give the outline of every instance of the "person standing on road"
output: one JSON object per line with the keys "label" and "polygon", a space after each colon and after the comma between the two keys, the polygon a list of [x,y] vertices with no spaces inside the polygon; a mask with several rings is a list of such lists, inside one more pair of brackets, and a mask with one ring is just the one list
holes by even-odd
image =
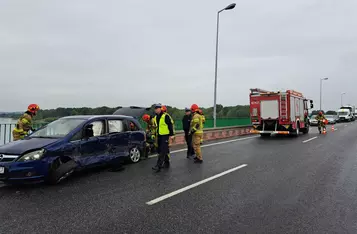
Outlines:
{"label": "person standing on road", "polygon": [[157,163],[152,169],[156,171],[157,172],[159,172],[164,166],[168,168],[170,166],[170,162],[168,157],[169,149],[169,141],[174,139],[174,134],[173,125],[170,118],[167,114],[162,111],[162,106],[161,104],[157,104],[156,106],[155,104],[155,111],[156,115],[153,119],[157,127],[158,152],[158,158]]}
{"label": "person standing on road", "polygon": [[185,140],[187,145],[187,158],[189,158],[193,156],[194,155],[194,151],[192,145],[192,136],[193,135],[189,134],[190,130],[191,119],[192,119],[191,111],[189,108],[185,108],[185,114],[182,120],[182,124],[185,136]]}
{"label": "person standing on road", "polygon": [[195,163],[201,163],[203,162],[201,150],[201,140],[203,137],[203,124],[202,117],[199,113],[199,108],[197,104],[193,104],[191,107],[191,113],[193,113],[193,114],[190,126],[190,132],[188,132],[192,135],[193,143],[193,147],[196,155],[195,159]]}
{"label": "person standing on road", "polygon": [[[169,113],[167,111],[167,107],[164,105],[162,105],[162,108],[161,108],[163,112],[164,113],[169,116],[170,119],[172,123],[174,135],[175,133],[175,127],[173,119]],[[167,160],[169,161],[170,159],[170,148],[169,148],[168,153],[166,159]],[[170,146],[171,140],[169,143],[169,147]]]}
{"label": "person standing on road", "polygon": [[31,131],[35,131],[35,129],[33,129],[32,124],[33,117],[36,115],[40,108],[37,104],[30,104],[28,107],[27,111],[19,118],[15,127],[12,132],[13,136],[13,141],[24,139],[25,136],[29,134],[28,133],[31,129]]}
{"label": "person standing on road", "polygon": [[146,136],[146,157],[148,157],[150,153],[152,153],[156,151],[157,147],[156,127],[150,115],[146,114],[144,115],[143,115],[142,119],[146,124],[146,130],[145,128]]}
{"label": "person standing on road", "polygon": [[[202,117],[202,130],[204,128],[205,118],[205,117],[202,110],[200,109],[199,108],[199,113]],[[201,146],[203,143],[203,136],[201,140]]]}

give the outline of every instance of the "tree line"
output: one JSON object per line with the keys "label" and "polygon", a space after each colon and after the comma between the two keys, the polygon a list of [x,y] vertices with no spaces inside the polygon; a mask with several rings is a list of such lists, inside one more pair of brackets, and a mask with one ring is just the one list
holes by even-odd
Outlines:
{"label": "tree line", "polygon": [[[102,106],[104,107],[91,108],[87,107],[75,108],[65,108],[61,107],[54,109],[48,109],[40,110],[37,114],[35,119],[38,121],[50,122],[61,117],[76,115],[110,115],[114,113],[114,112],[121,107],[112,107]],[[249,105],[225,106],[221,105],[217,105],[217,118],[237,118],[250,117],[250,112]],[[172,118],[177,120],[182,118],[184,114],[184,109],[180,109],[172,106],[167,106],[168,112],[172,117]],[[201,108],[204,114],[207,119],[213,118],[213,107],[208,108]],[[18,118],[22,113],[0,113],[0,117],[14,118]],[[151,108],[150,112],[154,113],[154,104]]]}

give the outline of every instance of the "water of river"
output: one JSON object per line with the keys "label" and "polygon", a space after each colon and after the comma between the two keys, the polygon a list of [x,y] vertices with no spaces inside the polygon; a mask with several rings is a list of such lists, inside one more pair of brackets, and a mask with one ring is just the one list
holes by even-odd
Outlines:
{"label": "water of river", "polygon": [[12,133],[11,135],[12,130],[15,126],[16,122],[16,120],[8,118],[0,118],[0,145],[7,143],[12,140]]}

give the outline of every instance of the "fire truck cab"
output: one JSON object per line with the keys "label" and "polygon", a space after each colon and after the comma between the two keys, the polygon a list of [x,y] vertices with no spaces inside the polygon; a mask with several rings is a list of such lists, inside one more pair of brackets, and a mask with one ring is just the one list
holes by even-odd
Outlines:
{"label": "fire truck cab", "polygon": [[[309,131],[308,104],[308,100],[301,93],[293,90],[279,91],[274,92],[255,88],[250,90],[250,110],[251,120],[253,127],[252,133],[260,134],[263,137],[267,137],[273,134],[281,134],[298,136],[301,132],[306,135]],[[313,101],[310,99],[310,108],[313,108]]]}

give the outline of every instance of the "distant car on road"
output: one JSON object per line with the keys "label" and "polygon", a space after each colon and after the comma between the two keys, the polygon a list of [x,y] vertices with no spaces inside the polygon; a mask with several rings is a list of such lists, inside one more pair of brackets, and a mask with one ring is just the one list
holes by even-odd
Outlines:
{"label": "distant car on road", "polygon": [[310,118],[310,126],[317,126],[318,125],[318,121],[316,120],[316,116],[318,115],[312,115]]}
{"label": "distant car on road", "polygon": [[[119,115],[109,115],[87,116],[70,116],[61,118],[39,129],[29,136],[22,140],[11,142],[0,147],[0,181],[7,183],[41,181],[45,181],[55,185],[69,176],[75,171],[111,163],[115,160],[121,162],[128,160],[134,163],[138,163],[145,151],[145,133],[141,127],[139,122],[133,116]],[[142,108],[141,110],[136,110],[135,112],[139,117],[147,110]],[[123,115],[126,109],[120,111]]]}
{"label": "distant car on road", "polygon": [[336,115],[327,115],[325,116],[328,121],[328,124],[336,124],[338,119],[338,116]]}

